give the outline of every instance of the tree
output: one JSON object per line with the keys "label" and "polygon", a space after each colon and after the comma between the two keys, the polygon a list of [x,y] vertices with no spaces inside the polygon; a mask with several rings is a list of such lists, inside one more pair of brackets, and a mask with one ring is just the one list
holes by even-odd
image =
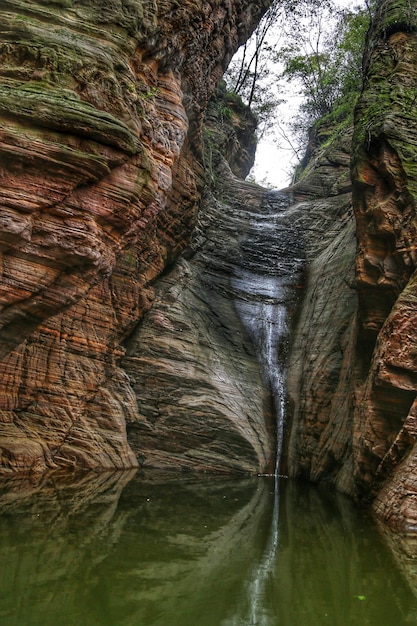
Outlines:
{"label": "tree", "polygon": [[[362,54],[369,21],[369,4],[346,10],[338,9],[332,0],[275,0],[252,37],[234,58],[225,77],[229,89],[239,94],[258,116],[259,126],[259,136],[274,132],[277,141],[289,145],[291,150],[298,154],[305,141],[311,126],[319,119],[330,112],[344,100],[349,101],[353,108],[353,100],[360,90]],[[290,123],[284,124],[279,113],[283,105],[288,106],[288,91],[300,95],[301,102]]]}
{"label": "tree", "polygon": [[285,25],[291,24],[295,25],[312,12],[316,11],[322,6],[328,5],[331,0],[274,0],[252,36],[240,49],[233,59],[225,75],[225,79],[229,90],[241,96],[245,103],[250,106],[259,119],[259,136],[268,129],[278,106],[284,102],[277,89],[277,65],[280,61],[280,52],[288,35]]}
{"label": "tree", "polygon": [[[284,69],[282,73],[283,77],[296,84],[302,100],[297,123],[306,131],[318,120],[331,112],[343,101],[348,100],[353,105],[354,100],[360,92],[362,80],[362,57],[366,35],[369,25],[369,14],[365,8],[359,7],[347,10],[338,10],[333,7],[326,7],[318,11],[295,33],[287,46],[281,49],[280,56]],[[329,29],[328,24],[333,25]]]}
{"label": "tree", "polygon": [[251,107],[258,118],[258,133],[262,134],[265,124],[272,119],[280,100],[276,95],[272,86],[272,80],[274,73],[274,69],[271,63],[279,42],[270,37],[273,32],[273,27],[280,21],[284,7],[280,0],[275,0],[260,22],[253,35],[240,49],[233,59],[225,75],[225,79],[229,90],[239,95],[246,104]]}

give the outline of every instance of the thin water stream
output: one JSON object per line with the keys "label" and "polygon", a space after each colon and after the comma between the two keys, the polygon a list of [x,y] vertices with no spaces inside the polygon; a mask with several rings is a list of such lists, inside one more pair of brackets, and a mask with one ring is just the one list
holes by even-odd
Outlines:
{"label": "thin water stream", "polygon": [[[294,306],[294,291],[304,264],[300,235],[285,221],[286,196],[269,194],[259,212],[243,210],[241,218],[247,225],[247,234],[233,252],[226,275],[237,312],[256,349],[265,383],[274,397],[277,422],[276,463],[274,477],[228,478],[212,476],[112,473],[43,477],[39,483],[24,481],[0,481],[0,626],[323,626],[399,626],[417,623],[417,550],[409,550],[403,565],[400,553],[393,554],[372,519],[341,496],[314,486],[295,483],[278,477],[285,411],[285,362],[288,339],[288,310]],[[224,250],[217,251],[222,266]]]}
{"label": "thin water stream", "polygon": [[235,264],[230,281],[236,309],[242,323],[251,338],[257,354],[264,382],[270,390],[274,405],[276,421],[276,457],[274,475],[279,475],[284,433],[286,397],[286,366],[289,338],[289,312],[295,308],[297,296],[297,287],[300,283],[305,261],[302,237],[295,225],[290,222],[286,213],[289,201],[287,196],[281,192],[271,191],[266,194],[258,211],[246,211],[246,235],[240,246],[239,263]]}
{"label": "thin water stream", "polygon": [[346,625],[398,626],[417,623],[416,590],[407,581],[410,572],[400,569],[373,521],[344,498],[314,487],[281,480],[279,505],[273,477],[231,479],[209,476],[130,475],[119,474],[87,475],[77,481],[45,480],[40,486],[27,483],[3,484],[0,493],[0,622],[1,626],[249,626]]}

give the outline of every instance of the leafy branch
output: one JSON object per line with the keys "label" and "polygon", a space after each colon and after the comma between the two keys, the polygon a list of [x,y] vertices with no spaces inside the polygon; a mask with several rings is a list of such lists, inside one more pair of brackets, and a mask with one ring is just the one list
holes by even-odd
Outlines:
{"label": "leafy branch", "polygon": [[[273,134],[277,142],[284,142],[299,157],[300,150],[305,145],[310,128],[319,120],[345,101],[353,108],[355,99],[361,88],[363,48],[373,6],[374,0],[364,0],[363,4],[352,9],[338,9],[332,0],[283,0],[275,0],[259,25],[252,38],[241,49],[239,53],[233,60],[225,77],[229,89],[240,95],[258,117],[259,127],[258,136],[268,133]],[[301,103],[291,116],[291,120],[286,129],[279,114],[285,106],[288,112],[288,89],[300,97]]]}

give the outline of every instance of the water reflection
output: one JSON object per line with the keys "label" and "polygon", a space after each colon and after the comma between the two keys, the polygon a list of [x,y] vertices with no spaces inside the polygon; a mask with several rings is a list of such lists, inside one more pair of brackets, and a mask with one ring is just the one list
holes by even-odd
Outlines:
{"label": "water reflection", "polygon": [[414,623],[413,614],[416,603],[412,594],[394,563],[393,558],[378,532],[376,526],[368,516],[352,507],[352,503],[343,496],[317,488],[287,483],[281,495],[280,548],[276,572],[279,583],[276,587],[276,602],[279,606],[280,623],[317,625],[330,624],[334,626],[359,625],[387,626]]}
{"label": "water reflection", "polygon": [[354,510],[348,500],[288,482],[281,482],[279,508],[272,478],[233,479],[192,476],[131,476],[120,474],[89,475],[71,482],[47,478],[40,485],[20,484],[19,490],[6,483],[0,493],[0,625],[5,626],[67,625],[122,626],[271,626],[371,624],[385,626],[415,623],[415,600],[374,524],[365,516]]}

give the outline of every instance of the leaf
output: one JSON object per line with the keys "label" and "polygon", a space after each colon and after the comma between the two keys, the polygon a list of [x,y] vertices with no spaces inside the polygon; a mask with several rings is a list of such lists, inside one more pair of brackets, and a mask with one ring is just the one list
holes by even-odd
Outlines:
{"label": "leaf", "polygon": [[354,597],[360,600],[361,601],[362,601],[366,600],[366,596],[362,595],[358,595],[354,596]]}

